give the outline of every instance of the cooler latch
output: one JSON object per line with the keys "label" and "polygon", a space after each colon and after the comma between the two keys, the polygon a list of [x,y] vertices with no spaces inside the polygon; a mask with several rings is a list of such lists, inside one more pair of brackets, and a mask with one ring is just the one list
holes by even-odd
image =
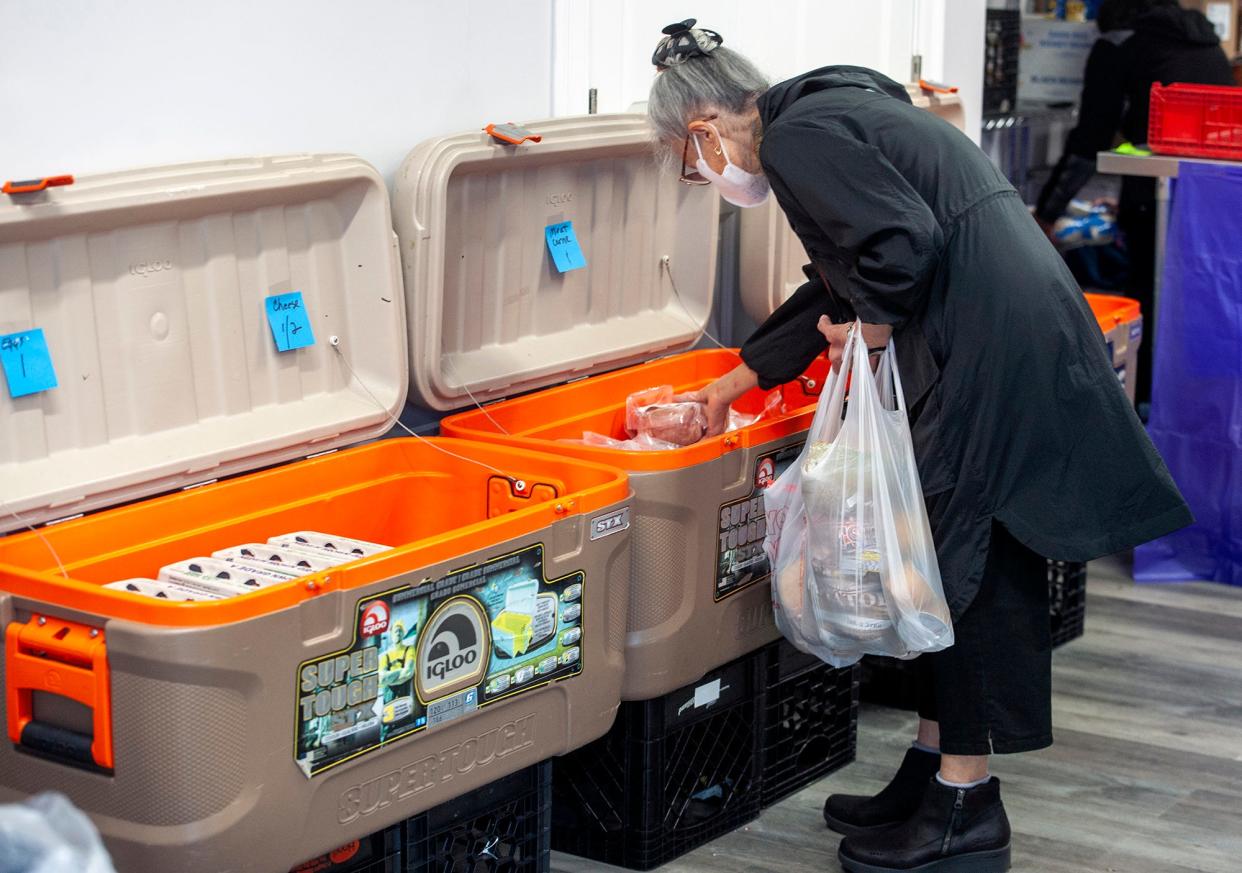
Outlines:
{"label": "cooler latch", "polygon": [[501,477],[489,478],[487,499],[488,517],[492,518],[548,501],[555,500],[560,492],[556,484],[527,482],[522,480],[515,481]]}
{"label": "cooler latch", "polygon": [[[5,632],[5,675],[8,736],[17,745],[38,755],[67,763],[111,771],[114,764],[111,707],[111,691],[104,630],[35,613],[27,623],[11,622]],[[93,736],[37,720],[34,711],[34,692],[59,696],[78,702],[92,711]]]}
{"label": "cooler latch", "polygon": [[502,143],[513,145],[520,145],[527,142],[538,143],[542,141],[542,136],[533,133],[523,126],[510,122],[504,123],[490,123],[482,130],[494,139]]}
{"label": "cooler latch", "polygon": [[75,181],[73,176],[68,174],[35,179],[15,181],[6,181],[0,191],[7,195],[24,194],[40,192],[50,187],[58,187],[72,185]]}

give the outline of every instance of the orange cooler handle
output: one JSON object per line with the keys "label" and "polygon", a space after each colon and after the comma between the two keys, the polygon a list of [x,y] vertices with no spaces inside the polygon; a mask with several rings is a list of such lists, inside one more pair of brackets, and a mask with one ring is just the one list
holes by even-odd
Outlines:
{"label": "orange cooler handle", "polygon": [[[42,756],[73,764],[112,770],[114,763],[109,673],[104,630],[35,613],[27,623],[12,622],[7,626],[5,637],[5,674],[8,734],[12,742]],[[38,721],[34,718],[33,695],[35,691],[61,696],[79,702],[93,711],[93,738],[57,726]]]}

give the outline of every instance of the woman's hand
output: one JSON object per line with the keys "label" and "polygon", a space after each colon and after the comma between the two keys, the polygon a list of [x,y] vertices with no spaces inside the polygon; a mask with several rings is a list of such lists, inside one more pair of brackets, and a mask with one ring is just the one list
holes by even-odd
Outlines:
{"label": "woman's hand", "polygon": [[724,433],[727,427],[729,411],[733,402],[752,389],[758,387],[758,375],[742,362],[734,369],[699,391],[688,394],[684,398],[704,405],[707,419],[707,429],[704,437],[711,437]]}
{"label": "woman's hand", "polygon": [[[825,336],[829,344],[828,355],[833,371],[838,369],[844,353],[846,342],[854,323],[834,324],[826,316],[822,316],[817,325],[818,330]],[[890,325],[870,324],[862,324],[862,339],[868,349],[883,348],[891,337],[892,329]],[[872,370],[878,365],[878,358],[872,357]]]}

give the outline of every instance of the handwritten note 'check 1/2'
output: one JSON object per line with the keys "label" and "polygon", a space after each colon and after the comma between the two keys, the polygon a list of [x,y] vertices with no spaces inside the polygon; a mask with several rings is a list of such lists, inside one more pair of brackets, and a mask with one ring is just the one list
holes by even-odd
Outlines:
{"label": "handwritten note 'check 1/2'", "polygon": [[546,243],[558,272],[562,273],[586,267],[586,260],[575,234],[572,221],[567,221],[546,226],[545,231]]}
{"label": "handwritten note 'check 1/2'", "polygon": [[44,334],[40,327],[25,331],[0,335],[0,365],[3,369],[11,398],[18,398],[56,388],[58,383]]}
{"label": "handwritten note 'check 1/2'", "polygon": [[265,309],[274,340],[278,351],[283,352],[314,345],[315,339],[301,291],[295,291],[266,297]]}

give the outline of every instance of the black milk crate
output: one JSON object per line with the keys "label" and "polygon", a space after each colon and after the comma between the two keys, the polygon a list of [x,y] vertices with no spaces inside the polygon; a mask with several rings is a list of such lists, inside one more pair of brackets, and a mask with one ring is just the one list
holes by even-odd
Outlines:
{"label": "black milk crate", "polygon": [[856,754],[859,683],[859,666],[837,669],[794,648],[788,641],[782,639],[767,648],[764,687],[762,792],[761,805],[766,808],[854,760]]}
{"label": "black milk crate", "polygon": [[766,663],[763,649],[706,675],[702,680],[653,700],[622,703],[612,730],[600,740],[554,761],[553,846],[556,850],[631,869],[650,870],[758,818],[761,802],[761,667]]}
{"label": "black milk crate", "polygon": [[406,873],[548,873],[550,866],[551,790],[552,766],[548,760],[502,778],[486,786],[406,820]]}
{"label": "black milk crate", "polygon": [[[1083,563],[1059,561],[1047,559],[1051,640],[1052,647],[1056,648],[1084,635],[1085,625],[1087,565]],[[863,701],[901,709],[914,710],[917,705],[917,671],[913,660],[908,661],[869,656],[862,659],[861,697]]]}
{"label": "black milk crate", "polygon": [[1083,563],[1048,560],[1048,576],[1050,592],[1050,613],[1052,644],[1054,648],[1083,636],[1085,628],[1087,566]]}
{"label": "black milk crate", "polygon": [[987,9],[984,54],[984,91],[982,109],[984,115],[1007,115],[1016,109],[1019,66],[1019,54],[1021,46],[1021,13],[1016,10]]}
{"label": "black milk crate", "polygon": [[358,840],[352,841],[328,853],[298,865],[289,873],[404,873],[405,868],[402,864],[402,826],[398,824]]}

